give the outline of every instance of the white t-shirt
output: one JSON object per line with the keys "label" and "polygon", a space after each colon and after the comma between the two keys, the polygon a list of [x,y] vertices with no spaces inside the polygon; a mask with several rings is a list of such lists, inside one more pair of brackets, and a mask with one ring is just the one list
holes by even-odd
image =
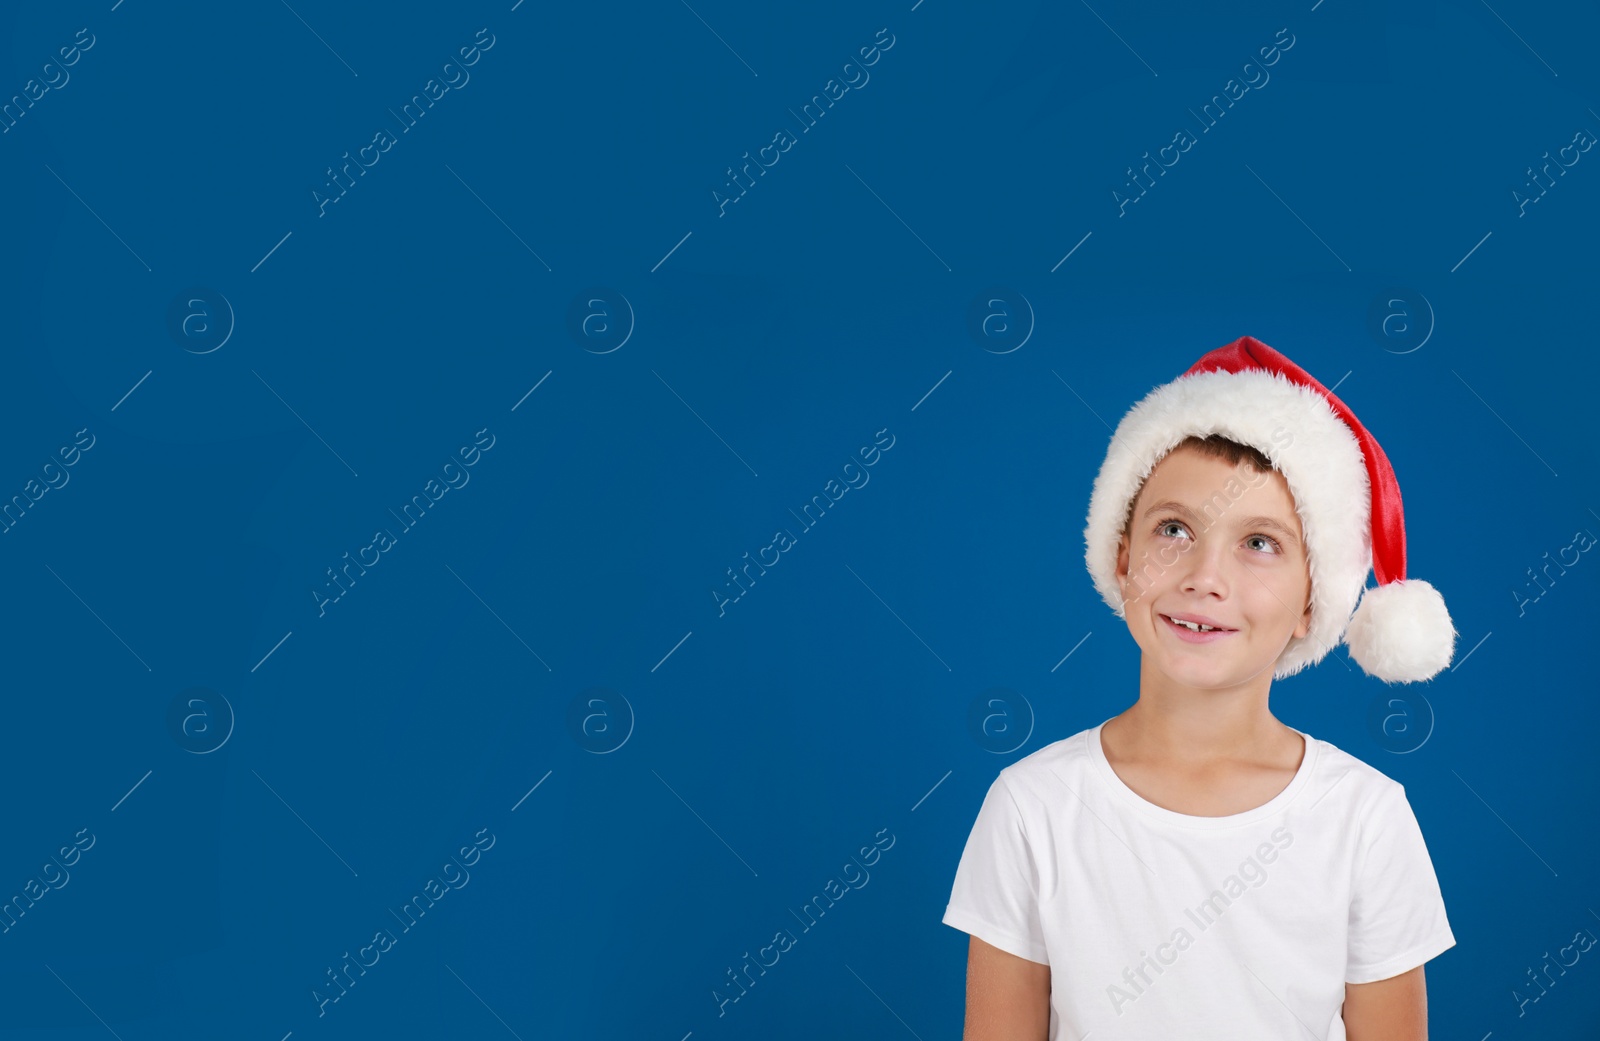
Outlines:
{"label": "white t-shirt", "polygon": [[1050,744],[1003,769],[988,791],[961,857],[943,922],[1008,952],[1051,967],[1049,1041],[1183,1038],[1187,1041],[1272,1041],[1305,1036],[1344,1041],[1344,985],[1386,979],[1423,964],[1455,944],[1431,860],[1402,785],[1332,744],[1306,735],[1302,765],[1283,792],[1258,808],[1226,817],[1193,817],[1156,806],[1135,793],[1112,770],[1099,739],[1103,724]]}

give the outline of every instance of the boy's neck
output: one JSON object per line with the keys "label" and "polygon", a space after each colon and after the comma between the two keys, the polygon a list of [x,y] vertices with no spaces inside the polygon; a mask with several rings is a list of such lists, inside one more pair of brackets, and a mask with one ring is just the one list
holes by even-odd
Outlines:
{"label": "boy's neck", "polygon": [[1105,744],[1118,750],[1122,758],[1157,762],[1180,768],[1199,768],[1225,761],[1258,761],[1279,759],[1292,744],[1297,751],[1302,746],[1299,737],[1270,713],[1264,691],[1259,695],[1241,691],[1229,693],[1196,691],[1177,696],[1161,696],[1142,691],[1139,701],[1104,725]]}

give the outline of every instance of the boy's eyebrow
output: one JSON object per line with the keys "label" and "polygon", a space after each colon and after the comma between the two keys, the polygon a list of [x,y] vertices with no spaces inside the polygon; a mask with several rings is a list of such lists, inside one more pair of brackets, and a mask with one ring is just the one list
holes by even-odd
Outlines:
{"label": "boy's eyebrow", "polygon": [[[1301,542],[1291,531],[1280,522],[1270,517],[1262,516],[1243,517],[1239,522],[1240,526],[1267,528],[1275,531],[1282,535],[1290,542],[1298,546]],[[1147,519],[1159,512],[1175,512],[1194,520],[1199,518],[1190,508],[1174,500],[1164,500],[1154,504],[1144,512],[1143,517]]]}

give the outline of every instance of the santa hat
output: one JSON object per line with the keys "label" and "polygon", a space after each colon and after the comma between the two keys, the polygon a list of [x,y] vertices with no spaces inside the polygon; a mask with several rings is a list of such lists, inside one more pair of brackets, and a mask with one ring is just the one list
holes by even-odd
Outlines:
{"label": "santa hat", "polygon": [[[1422,579],[1407,579],[1402,502],[1395,474],[1383,450],[1345,404],[1287,357],[1247,335],[1205,355],[1176,380],[1154,389],[1120,421],[1093,487],[1085,531],[1087,567],[1099,592],[1119,617],[1126,617],[1116,571],[1120,537],[1138,492],[1159,461],[1188,436],[1220,435],[1258,449],[1286,479],[1301,521],[1309,563],[1312,611],[1308,635],[1291,639],[1274,666],[1276,680],[1317,662],[1342,639],[1365,673],[1389,683],[1429,680],[1451,662],[1456,634],[1440,592]],[[1376,575],[1377,587],[1365,588],[1369,567]]]}

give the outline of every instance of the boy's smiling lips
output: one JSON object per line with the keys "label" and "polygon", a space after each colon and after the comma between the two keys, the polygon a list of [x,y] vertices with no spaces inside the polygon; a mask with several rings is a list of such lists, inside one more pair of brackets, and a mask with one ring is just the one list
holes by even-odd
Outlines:
{"label": "boy's smiling lips", "polygon": [[1165,627],[1181,640],[1191,643],[1210,643],[1221,639],[1236,632],[1237,630],[1221,627],[1209,632],[1192,630],[1172,620],[1176,617],[1206,625],[1213,625],[1202,616],[1179,615],[1173,616],[1158,612],[1158,616],[1162,619]]}
{"label": "boy's smiling lips", "polygon": [[1236,631],[1220,622],[1202,614],[1184,613],[1180,614],[1159,612],[1166,619],[1191,622],[1226,631]]}

